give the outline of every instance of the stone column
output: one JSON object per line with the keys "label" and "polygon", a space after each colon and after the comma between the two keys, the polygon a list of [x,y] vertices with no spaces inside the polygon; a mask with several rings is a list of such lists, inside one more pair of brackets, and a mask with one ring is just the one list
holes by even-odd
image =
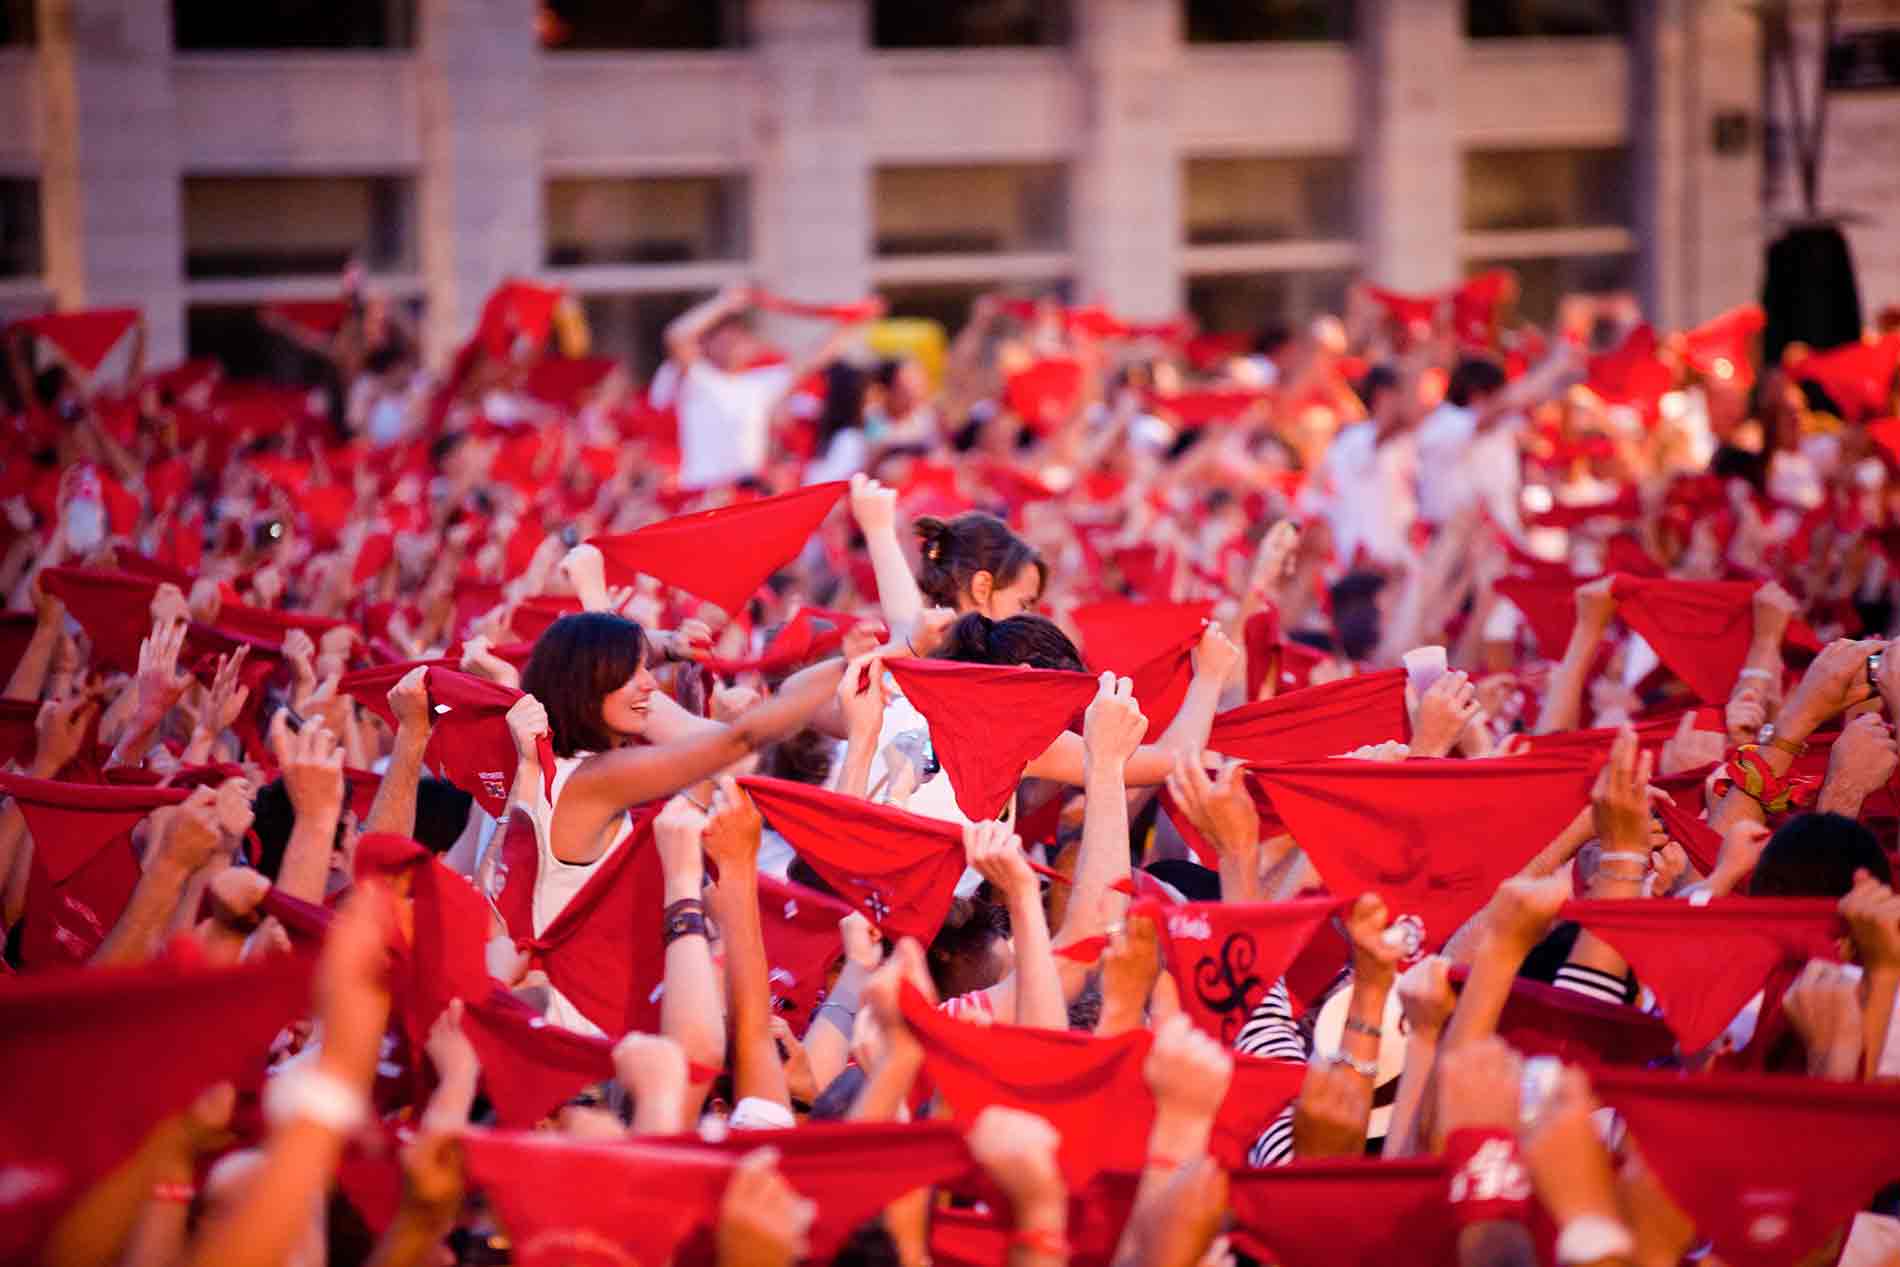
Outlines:
{"label": "stone column", "polygon": [[1462,5],[1448,0],[1358,0],[1360,226],[1365,276],[1378,284],[1405,291],[1433,290],[1451,284],[1462,275],[1463,160],[1457,137],[1457,78],[1463,52]]}
{"label": "stone column", "polygon": [[[874,242],[868,101],[870,18],[867,0],[753,0],[749,12],[760,77],[757,159],[751,183],[753,256],[757,279],[779,293],[803,301],[851,301],[871,292]],[[826,330],[811,321],[771,321],[769,333],[780,342],[803,351],[822,339]]]}
{"label": "stone column", "polygon": [[159,367],[182,359],[185,349],[184,249],[176,111],[171,64],[171,6],[143,0],[38,0],[38,19],[44,153],[40,180],[46,282],[62,309],[114,306],[142,307],[147,321],[146,365]]}
{"label": "stone column", "polygon": [[1181,272],[1182,178],[1175,119],[1176,86],[1184,68],[1178,4],[1153,0],[1080,0],[1076,7],[1076,54],[1082,81],[1084,129],[1072,177],[1070,234],[1076,262],[1076,300],[1106,303],[1113,311],[1137,319],[1163,319],[1182,311],[1185,295]]}
{"label": "stone column", "polygon": [[447,356],[473,329],[485,297],[503,278],[536,273],[544,260],[541,55],[535,37],[536,0],[418,0],[419,37],[417,59],[422,134],[418,229],[427,307],[424,331],[425,351],[437,361]]}

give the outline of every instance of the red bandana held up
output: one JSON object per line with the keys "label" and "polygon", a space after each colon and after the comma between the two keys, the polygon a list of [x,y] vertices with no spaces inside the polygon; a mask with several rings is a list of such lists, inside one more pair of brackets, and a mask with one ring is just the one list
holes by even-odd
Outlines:
{"label": "red bandana held up", "polygon": [[953,900],[955,886],[966,867],[959,825],[782,779],[748,776],[739,779],[764,817],[825,880],[889,937],[911,936],[926,944],[934,938]]}
{"label": "red bandana held up", "polygon": [[545,344],[551,329],[554,312],[565,292],[561,288],[545,286],[517,279],[509,279],[501,284],[486,300],[479,318],[477,336],[484,351],[492,358],[505,360],[512,352],[517,340],[524,338],[537,351]]}
{"label": "red bandana held up", "polygon": [[1744,389],[1753,383],[1755,376],[1751,348],[1753,339],[1766,325],[1765,311],[1758,305],[1750,303],[1730,310],[1680,335],[1682,357],[1692,369],[1706,377],[1733,382]]}
{"label": "red bandana held up", "polygon": [[16,321],[9,328],[9,332],[20,332],[44,339],[55,347],[65,359],[85,375],[93,374],[123,337],[140,319],[140,310],[133,308],[108,308],[50,314]]}
{"label": "red bandana held up", "polygon": [[1192,654],[1212,609],[1212,603],[1136,603],[1114,600],[1076,607],[1071,616],[1083,638],[1084,650],[1092,670],[1113,672],[1132,679],[1133,692],[1150,724],[1145,738],[1151,741],[1168,728],[1179,708],[1192,679]]}
{"label": "red bandana held up", "polygon": [[901,1194],[952,1179],[973,1165],[959,1133],[945,1123],[815,1125],[788,1131],[739,1132],[714,1145],[689,1136],[592,1143],[538,1133],[470,1132],[465,1141],[470,1171],[499,1209],[521,1267],[569,1267],[570,1263],[612,1267],[702,1260],[698,1235],[714,1229],[730,1173],[744,1155],[763,1146],[779,1150],[778,1168],[792,1189],[817,1204],[819,1217],[811,1232],[812,1261],[828,1261],[859,1225]]}
{"label": "red bandana held up", "polygon": [[853,325],[876,319],[887,310],[886,301],[876,296],[849,303],[817,303],[792,300],[770,292],[755,291],[752,297],[753,305],[763,310],[789,316]]}
{"label": "red bandana held up", "polygon": [[1635,327],[1615,349],[1589,358],[1587,387],[1606,403],[1632,405],[1646,418],[1654,417],[1662,396],[1673,386],[1674,376],[1669,366],[1657,356],[1658,340],[1652,327],[1645,323]]}
{"label": "red bandana held up", "polygon": [[[1569,990],[1518,976],[1514,980],[1497,1028],[1497,1035],[1524,1055],[1549,1055],[1574,1064],[1643,1066],[1672,1057],[1676,1048],[1676,1039],[1661,1018],[1635,1007],[1612,1004]],[[1470,969],[1460,964],[1449,971],[1453,986],[1461,989]]]}
{"label": "red bandana held up", "polygon": [[[901,1001],[905,1018],[923,1045],[928,1076],[947,1101],[956,1120],[967,1128],[992,1103],[1029,1111],[1047,1119],[1062,1135],[1058,1160],[1072,1188],[1082,1187],[1100,1171],[1139,1172],[1145,1164],[1155,1102],[1141,1072],[1154,1036],[1146,1029],[1107,1038],[998,1023],[979,1025],[954,1019],[928,1004],[913,986],[905,985]],[[1223,1164],[1243,1167],[1246,1150],[1280,1110],[1297,1095],[1306,1072],[1304,1064],[1236,1057],[1235,1078],[1216,1120],[1215,1147]]]}
{"label": "red bandana held up", "polygon": [[817,891],[761,873],[758,879],[763,940],[770,969],[768,976],[773,1011],[786,1017],[796,1035],[802,1036],[825,992],[827,970],[842,954],[842,938],[838,923],[853,911],[850,905]]}
{"label": "red bandana held up", "polygon": [[1567,569],[1557,572],[1503,577],[1495,583],[1496,592],[1518,608],[1530,629],[1539,655],[1554,660],[1563,655],[1575,624],[1576,611],[1574,594],[1576,587],[1587,579],[1574,576]]}
{"label": "red bandana held up", "polygon": [[[1746,661],[1753,630],[1752,597],[1759,586],[1752,582],[1644,579],[1618,574],[1613,589],[1621,620],[1648,642],[1662,662],[1708,704],[1722,706]],[[1811,629],[1798,618],[1789,625],[1786,644],[1800,650],[1819,651],[1820,643]]]}
{"label": "red bandana held up", "polygon": [[[38,1161],[69,1176],[78,1193],[129,1155],[157,1122],[182,1110],[203,1090],[223,1080],[254,1087],[263,1073],[267,1046],[280,1029],[305,1012],[313,959],[303,955],[283,955],[232,967],[186,969],[168,962],[0,978],[0,1084],[16,1090],[8,1099],[9,1161]],[[128,1076],[128,1061],[136,1062],[136,1076]]]}
{"label": "red bandana held up", "polygon": [[1410,915],[1422,921],[1423,947],[1435,950],[1487,902],[1497,887],[1554,838],[1588,800],[1595,773],[1593,760],[1521,756],[1483,760],[1417,759],[1396,763],[1341,759],[1256,767],[1254,777],[1333,893],[1380,892],[1396,919]]}
{"label": "red bandana held up", "polygon": [[1900,334],[1889,334],[1876,340],[1863,340],[1819,352],[1811,352],[1792,363],[1789,371],[1795,379],[1818,384],[1839,408],[1843,420],[1852,424],[1893,412],[1895,375],[1900,371]]}
{"label": "red bandana held up", "polygon": [[[518,757],[505,713],[523,694],[518,690],[432,663],[425,680],[433,716],[430,738],[424,754],[424,764],[470,795],[492,816],[499,818],[504,812]],[[386,698],[388,690],[415,665],[405,664],[349,673],[340,680],[339,690],[356,698],[394,728],[395,719]],[[550,739],[543,735],[538,750],[544,780],[551,783],[555,766]]]}
{"label": "red bandana held up", "polygon": [[240,603],[226,602],[220,605],[217,624],[219,628],[281,648],[285,636],[291,629],[302,629],[315,642],[334,629],[349,627],[349,622],[342,619],[317,616],[306,613],[263,608]]}
{"label": "red bandana held up", "polygon": [[1685,1053],[1700,1051],[1716,1039],[1777,968],[1796,967],[1810,958],[1837,959],[1836,936],[1843,930],[1836,903],[1830,899],[1742,898],[1717,898],[1702,906],[1669,899],[1588,900],[1566,903],[1558,918],[1574,920],[1607,942],[1627,960],[1641,982],[1654,992]]}
{"label": "red bandana held up", "polygon": [[664,879],[651,830],[655,807],[635,813],[632,833],[610,853],[556,917],[537,933],[531,908],[540,858],[532,823],[525,814],[511,817],[500,846],[505,878],[495,903],[519,949],[526,949],[556,988],[602,1031],[616,1037],[630,1030],[653,1032],[659,1029],[659,992],[664,979],[663,901]]}
{"label": "red bandana held up", "polygon": [[1014,794],[1028,763],[1046,750],[1084,712],[1099,688],[1091,674],[1006,666],[990,666],[906,658],[886,662],[904,695],[929,722],[931,743],[955,791],[958,807],[973,822],[997,818]]}
{"label": "red bandana held up", "polygon": [[1183,1008],[1198,1027],[1230,1048],[1254,1008],[1294,962],[1326,921],[1345,907],[1343,900],[1327,897],[1271,903],[1164,903],[1151,898],[1139,901],[1129,913],[1154,919]]}
{"label": "red bandana held up", "polygon": [[149,608],[159,582],[122,572],[72,567],[45,568],[39,575],[43,591],[64,603],[68,612],[81,627],[93,645],[92,667],[132,673],[137,670],[139,645],[151,628]]}
{"label": "red bandana held up", "polygon": [[1443,1264],[1456,1262],[1456,1231],[1448,1199],[1450,1173],[1441,1158],[1387,1161],[1366,1159],[1298,1161],[1286,1166],[1237,1172],[1230,1176],[1229,1202],[1236,1220],[1235,1245],[1251,1257],[1289,1267],[1388,1267],[1396,1263]]}
{"label": "red bandana held up", "polygon": [[1228,710],[1215,716],[1206,747],[1214,751],[1252,763],[1325,758],[1389,740],[1405,740],[1409,735],[1404,669],[1392,669],[1308,687]]}
{"label": "red bandana held up", "polygon": [[771,574],[793,561],[848,487],[844,481],[834,481],[771,497],[674,517],[630,533],[590,539],[605,557],[609,584],[629,584],[635,574],[644,574],[703,598],[733,618]]}
{"label": "red bandana held up", "polygon": [[16,798],[34,845],[25,908],[21,961],[27,968],[85,963],[104,941],[132,896],[142,870],[131,846],[131,831],[156,808],[179,804],[190,796],[185,789],[98,786],[0,774],[0,790]]}
{"label": "red bandana held up", "polygon": [[1721,1074],[1695,1076],[1603,1070],[1591,1076],[1598,1099],[1625,1117],[1647,1163],[1724,1259],[1737,1267],[1768,1267],[1793,1263],[1828,1240],[1857,1210],[1866,1209],[1878,1188],[1900,1177],[1900,1089],[1890,1085],[1839,1083],[1803,1077]]}
{"label": "red bandana held up", "polygon": [[263,305],[259,309],[260,315],[294,327],[307,334],[319,338],[333,337],[341,328],[349,313],[349,307],[345,300],[315,300],[311,301],[281,301]]}
{"label": "red bandana held up", "polygon": [[[787,673],[838,650],[849,632],[860,621],[849,613],[803,605],[781,628],[756,657],[745,659],[708,658],[699,662],[705,671],[724,677],[755,671],[769,677]],[[831,627],[820,631],[818,621],[828,622]]]}

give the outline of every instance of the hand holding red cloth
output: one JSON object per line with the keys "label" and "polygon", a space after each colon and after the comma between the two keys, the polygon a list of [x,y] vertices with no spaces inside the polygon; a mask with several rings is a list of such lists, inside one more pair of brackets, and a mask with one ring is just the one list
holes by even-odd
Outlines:
{"label": "hand holding red cloth", "polygon": [[[1648,642],[1664,665],[1685,682],[1707,705],[1722,706],[1746,661],[1753,634],[1753,596],[1759,586],[1752,582],[1643,579],[1619,573],[1612,585],[1620,619]],[[1820,651],[1820,644],[1813,631],[1798,618],[1789,624],[1785,644],[1801,650]]]}
{"label": "hand holding red cloth", "polygon": [[1233,903],[1211,902],[1165,903],[1149,897],[1136,903],[1129,913],[1153,919],[1183,1008],[1198,1027],[1230,1048],[1252,1012],[1330,918],[1345,909],[1346,901],[1328,897],[1276,902]]}
{"label": "hand holding red cloth", "polygon": [[1406,741],[1410,728],[1406,703],[1404,669],[1392,669],[1303,688],[1216,714],[1206,747],[1214,751],[1252,763],[1321,759],[1390,740]]}
{"label": "hand holding red cloth", "polygon": [[[505,718],[508,710],[522,695],[521,691],[432,662],[426,680],[432,714],[430,738],[424,754],[424,763],[477,800],[492,817],[502,816],[519,757]],[[339,692],[355,697],[394,729],[395,719],[387,701],[388,690],[415,665],[411,663],[349,673],[339,681]],[[539,753],[544,782],[551,785],[555,766],[550,738],[542,736]]]}
{"label": "hand holding red cloth", "polygon": [[102,308],[48,314],[15,321],[7,330],[45,339],[76,369],[86,376],[94,373],[128,331],[140,320],[141,314],[137,308]]}

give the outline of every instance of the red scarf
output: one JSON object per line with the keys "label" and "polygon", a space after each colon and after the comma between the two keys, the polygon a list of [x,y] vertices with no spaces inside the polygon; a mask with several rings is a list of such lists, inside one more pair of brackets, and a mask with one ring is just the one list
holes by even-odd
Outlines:
{"label": "red scarf", "polygon": [[1230,1046],[1258,1004],[1298,957],[1326,921],[1344,908],[1341,900],[1329,897],[1272,903],[1163,903],[1152,898],[1141,900],[1131,912],[1153,918],[1160,933],[1169,971],[1176,983],[1183,1008],[1200,1029]]}
{"label": "red scarf", "polygon": [[730,618],[741,614],[745,604],[771,575],[794,560],[847,488],[846,482],[834,481],[776,496],[678,516],[629,533],[590,540],[606,557],[609,583],[628,584],[635,574],[644,574],[696,595],[720,608]]}
{"label": "red scarf", "polygon": [[[1753,630],[1752,596],[1759,587],[1755,582],[1701,581],[1639,578],[1618,574],[1613,589],[1622,621],[1647,641],[1663,664],[1709,705],[1722,706],[1746,661]],[[1820,645],[1813,631],[1797,618],[1789,627],[1785,643],[1798,650],[1819,651]]]}
{"label": "red scarf", "polygon": [[1215,716],[1207,748],[1251,763],[1309,760],[1335,756],[1366,745],[1408,738],[1410,729],[1405,698],[1405,672],[1398,668],[1309,687],[1232,709]]}
{"label": "red scarf", "polygon": [[1251,1257],[1289,1267],[1385,1267],[1396,1263],[1444,1265],[1457,1262],[1456,1231],[1448,1201],[1450,1174],[1441,1158],[1380,1161],[1366,1159],[1297,1161],[1287,1166],[1238,1172],[1230,1176],[1229,1202],[1237,1224],[1233,1243]]}
{"label": "red scarf", "polygon": [[885,662],[905,696],[929,722],[931,744],[957,795],[959,810],[976,823],[998,817],[1009,803],[1028,763],[1040,755],[1083,714],[1099,687],[1090,674],[1005,666],[991,666],[916,659],[899,659]]}
{"label": "red scarf", "polygon": [[524,338],[538,354],[549,335],[555,310],[565,293],[563,289],[511,278],[498,286],[487,298],[479,318],[476,338],[489,357],[499,360],[510,357],[518,340]]}
{"label": "red scarf", "polygon": [[[1497,1034],[1524,1055],[1550,1055],[1574,1064],[1645,1066],[1675,1055],[1675,1037],[1660,1018],[1638,1008],[1609,1003],[1560,987],[1518,976],[1513,984],[1497,1027]],[[1470,969],[1460,964],[1450,969],[1452,983],[1461,989]]]}
{"label": "red scarf", "polygon": [[0,774],[0,790],[16,798],[33,841],[32,863],[26,897],[21,962],[30,967],[85,963],[99,947],[127,906],[142,872],[131,843],[132,829],[155,809],[184,802],[190,792],[171,788],[109,787]]}
{"label": "red scarf", "polygon": [[1797,380],[1819,384],[1834,402],[1846,423],[1858,422],[1893,413],[1895,375],[1900,369],[1900,334],[1888,334],[1878,339],[1854,342],[1820,352],[1810,352],[1792,363],[1789,371]]}
{"label": "red scarf", "polygon": [[122,572],[72,567],[45,568],[40,574],[41,587],[49,596],[60,599],[92,643],[91,666],[96,669],[136,673],[140,643],[151,630],[150,606],[159,582]]}
{"label": "red scarf", "polygon": [[823,893],[761,873],[758,879],[763,939],[768,962],[773,1011],[786,1017],[796,1035],[802,1036],[825,993],[828,969],[843,955],[839,922],[852,912],[849,905]]}
{"label": "red scarf", "polygon": [[284,637],[292,629],[300,629],[308,633],[313,642],[318,641],[331,630],[349,627],[348,621],[303,613],[257,607],[239,603],[226,602],[220,605],[217,627],[266,643],[281,650]]}
{"label": "red scarf", "polygon": [[281,1028],[305,1012],[313,960],[305,955],[284,955],[231,967],[186,969],[171,961],[0,978],[0,1084],[12,1089],[4,1132],[12,1137],[5,1150],[11,1162],[41,1162],[69,1177],[77,1194],[129,1155],[157,1122],[181,1111],[203,1090],[223,1080],[254,1088],[263,1077],[266,1047]]}
{"label": "red scarf", "polygon": [[[956,1020],[931,1006],[908,984],[902,996],[903,1015],[924,1046],[927,1075],[949,1104],[953,1117],[967,1128],[987,1106],[999,1104],[1041,1115],[1061,1132],[1059,1162],[1072,1188],[1082,1187],[1100,1171],[1139,1172],[1145,1164],[1155,1102],[1141,1072],[1154,1036],[1144,1029],[1108,1038],[998,1023],[979,1025]],[[1237,1057],[1234,1081],[1217,1117],[1214,1147],[1223,1165],[1244,1166],[1246,1152],[1258,1135],[1297,1093],[1306,1073],[1304,1064]]]}
{"label": "red scarf", "polygon": [[140,310],[133,308],[101,308],[44,315],[15,321],[9,329],[45,339],[83,375],[93,374],[127,332],[140,320]]}
{"label": "red scarf", "polygon": [[1761,305],[1750,303],[1730,310],[1680,335],[1683,359],[1696,372],[1710,378],[1733,381],[1738,387],[1747,388],[1755,378],[1752,349],[1753,338],[1765,327],[1766,317]]}
{"label": "red scarf", "polygon": [[886,301],[876,296],[849,303],[819,303],[796,301],[769,292],[759,291],[752,296],[753,305],[762,310],[789,316],[828,321],[845,325],[855,325],[876,319],[886,311]]}
{"label": "red scarf", "polygon": [[1378,890],[1396,918],[1413,915],[1422,921],[1424,947],[1436,949],[1487,902],[1500,883],[1546,846],[1589,800],[1595,763],[1577,759],[1522,756],[1481,760],[1415,759],[1396,763],[1338,759],[1257,767],[1254,772],[1260,786],[1333,893],[1343,896]]}
{"label": "red scarf", "polygon": [[1071,615],[1082,636],[1092,671],[1108,671],[1132,678],[1133,692],[1149,722],[1146,738],[1150,741],[1166,730],[1178,711],[1192,678],[1192,654],[1213,605],[1209,603],[1138,603],[1111,601],[1077,607]]}
{"label": "red scarf", "polygon": [[1827,1240],[1837,1228],[1869,1204],[1877,1189],[1895,1178],[1900,1155],[1900,1088],[1889,1085],[1847,1084],[1802,1077],[1725,1074],[1694,1076],[1603,1070],[1592,1076],[1598,1098],[1624,1116],[1645,1157],[1673,1199],[1688,1212],[1724,1259],[1738,1267],[1761,1267],[1792,1263]]}
{"label": "red scarf", "polygon": [[927,944],[936,934],[954,898],[955,885],[966,867],[959,825],[786,780],[747,775],[739,780],[768,822],[820,876],[889,937],[911,936]]}
{"label": "red scarf", "polygon": [[540,361],[529,370],[523,385],[526,392],[537,399],[567,411],[578,411],[589,394],[597,389],[618,366],[619,362],[612,357],[551,358]]}
{"label": "red scarf", "polygon": [[[424,754],[424,764],[474,797],[491,816],[499,818],[504,813],[518,760],[515,744],[506,722],[506,712],[523,694],[518,690],[429,661],[426,686],[432,711],[432,722],[430,738]],[[387,700],[388,690],[416,664],[411,663],[349,673],[340,680],[339,690],[359,700],[394,728],[396,722]],[[537,747],[545,785],[551,788],[555,767],[550,737],[542,736]]]}
{"label": "red scarf", "polygon": [[1716,1039],[1777,968],[1797,968],[1809,958],[1837,959],[1835,939],[1842,926],[1836,903],[1830,899],[1741,898],[1718,898],[1702,906],[1669,899],[1592,900],[1567,903],[1558,917],[1576,921],[1614,947],[1655,995],[1684,1052],[1698,1052]]}

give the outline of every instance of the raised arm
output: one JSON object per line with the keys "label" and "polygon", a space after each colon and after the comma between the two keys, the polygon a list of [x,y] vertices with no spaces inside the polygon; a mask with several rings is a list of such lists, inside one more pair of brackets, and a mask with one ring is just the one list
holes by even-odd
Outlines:
{"label": "raised arm", "polygon": [[398,724],[391,756],[367,816],[364,830],[410,836],[414,834],[417,793],[425,751],[430,738],[432,719],[426,685],[427,666],[418,666],[400,679],[388,692],[387,699]]}
{"label": "raised arm", "polygon": [[873,566],[881,611],[893,641],[907,636],[926,605],[896,531],[895,491],[860,473],[850,480],[850,505],[866,543],[866,549]]}
{"label": "raised arm", "polygon": [[1085,769],[1083,779],[1085,800],[1083,832],[1071,895],[1055,942],[1064,946],[1101,934],[1125,913],[1128,899],[1111,886],[1130,875],[1128,805],[1124,771],[1147,725],[1133,696],[1131,681],[1105,673],[1084,720]]}
{"label": "raised arm", "polygon": [[729,285],[711,298],[689,309],[669,324],[663,335],[668,356],[684,370],[701,357],[700,339],[710,327],[725,317],[744,311],[751,302],[750,288],[743,285]]}
{"label": "raised arm", "polygon": [[1014,1022],[1019,1025],[1066,1031],[1069,1016],[1061,978],[1051,947],[1039,883],[1024,854],[1021,840],[1004,824],[992,821],[964,825],[963,840],[968,865],[982,875],[1008,906],[1014,951]]}
{"label": "raised arm", "polygon": [[727,1006],[731,1031],[735,1105],[746,1099],[761,1099],[778,1105],[790,1115],[790,1097],[784,1068],[770,1024],[771,1014],[769,969],[760,916],[757,864],[764,823],[749,797],[729,775],[718,781],[704,838],[706,854],[720,869],[713,902],[722,935],[727,983]]}
{"label": "raised arm", "polygon": [[1612,577],[1606,576],[1578,587],[1576,591],[1576,620],[1563,659],[1552,672],[1543,707],[1533,733],[1541,735],[1576,728],[1580,723],[1583,694],[1591,664],[1615,609],[1615,601],[1611,594]]}
{"label": "raised arm", "polygon": [[[662,868],[665,930],[664,988],[660,1006],[660,1033],[678,1044],[691,1065],[706,1071],[722,1070],[726,1062],[727,1035],[703,898],[703,858],[701,845],[707,816],[684,796],[674,796],[654,820],[655,843]],[[710,1086],[710,1072],[692,1084],[701,1099],[692,1100],[695,1109]]]}
{"label": "raised arm", "polygon": [[193,876],[219,853],[223,843],[216,816],[216,793],[207,787],[198,789],[159,824],[162,834],[149,851],[148,860],[127,906],[90,961],[94,965],[141,963],[154,955]]}
{"label": "raised arm", "polygon": [[322,726],[308,725],[301,732],[291,732],[286,715],[280,711],[272,720],[270,741],[282,771],[282,779],[294,811],[294,822],[275,883],[283,892],[308,902],[320,902],[325,896],[332,854],[344,804],[345,789],[341,753],[329,731]]}

